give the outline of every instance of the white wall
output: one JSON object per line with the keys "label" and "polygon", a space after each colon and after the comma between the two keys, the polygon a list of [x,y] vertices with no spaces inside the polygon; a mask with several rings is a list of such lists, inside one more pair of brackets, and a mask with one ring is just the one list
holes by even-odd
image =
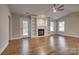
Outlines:
{"label": "white wall", "polygon": [[59,21],[56,22],[63,21],[65,22],[65,32],[58,32],[58,33],[69,36],[79,37],[79,12],[74,12],[76,13],[72,13],[57,20]]}
{"label": "white wall", "polygon": [[8,44],[9,40],[9,20],[8,16],[10,16],[10,12],[7,5],[0,5],[0,53],[3,51]]}

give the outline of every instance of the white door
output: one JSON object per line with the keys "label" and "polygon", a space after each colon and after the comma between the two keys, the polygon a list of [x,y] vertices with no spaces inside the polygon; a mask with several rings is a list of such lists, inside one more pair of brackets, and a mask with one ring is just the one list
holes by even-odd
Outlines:
{"label": "white door", "polygon": [[23,37],[28,37],[28,21],[23,20]]}

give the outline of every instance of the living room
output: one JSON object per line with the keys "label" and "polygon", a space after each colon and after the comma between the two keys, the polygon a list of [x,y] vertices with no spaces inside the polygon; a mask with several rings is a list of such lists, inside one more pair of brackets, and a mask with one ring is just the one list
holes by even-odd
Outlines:
{"label": "living room", "polygon": [[0,16],[1,20],[0,21],[0,28],[1,26],[0,35],[0,54],[3,55],[77,55],[79,54],[78,50],[79,46],[79,39],[78,41],[79,37],[79,27],[78,29],[79,21],[79,4],[7,4],[9,5],[2,4],[4,5],[0,5],[0,14],[1,12]]}

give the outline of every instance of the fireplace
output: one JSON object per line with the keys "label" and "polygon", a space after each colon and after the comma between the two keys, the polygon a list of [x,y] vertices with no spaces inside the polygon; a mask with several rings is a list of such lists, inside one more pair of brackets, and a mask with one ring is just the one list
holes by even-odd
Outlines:
{"label": "fireplace", "polygon": [[38,29],[38,36],[44,36],[44,29]]}

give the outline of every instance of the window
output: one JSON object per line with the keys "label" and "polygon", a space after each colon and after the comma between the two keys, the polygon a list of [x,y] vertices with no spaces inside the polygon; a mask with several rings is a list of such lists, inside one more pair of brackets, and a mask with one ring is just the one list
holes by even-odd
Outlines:
{"label": "window", "polygon": [[54,31],[54,22],[50,22],[50,31]]}
{"label": "window", "polygon": [[60,21],[58,24],[59,29],[57,30],[63,32],[64,32],[64,21]]}

